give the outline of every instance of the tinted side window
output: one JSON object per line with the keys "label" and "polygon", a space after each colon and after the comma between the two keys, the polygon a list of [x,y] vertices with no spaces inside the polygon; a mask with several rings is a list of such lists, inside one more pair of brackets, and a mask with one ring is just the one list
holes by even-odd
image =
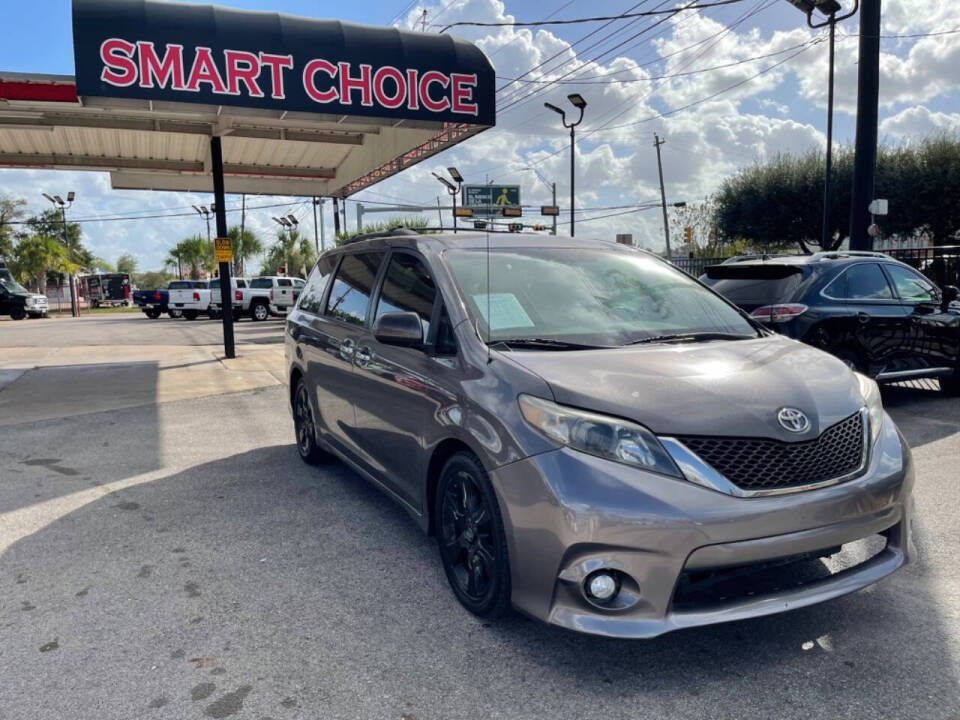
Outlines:
{"label": "tinted side window", "polygon": [[279,287],[291,287],[293,284],[291,280],[289,279],[278,279],[277,283]]}
{"label": "tinted side window", "polygon": [[245,289],[247,286],[246,281],[242,279],[237,279],[236,282],[236,287],[240,289]]}
{"label": "tinted side window", "polygon": [[893,295],[888,283],[879,265],[872,263],[865,263],[852,266],[845,273],[846,299],[866,299],[870,300],[883,299],[891,299]]}
{"label": "tinted side window", "polygon": [[910,302],[934,302],[938,294],[936,288],[924,277],[913,271],[906,268],[894,265],[887,265],[886,268],[901,299]]}
{"label": "tinted side window", "polygon": [[320,259],[309,277],[305,288],[300,298],[298,308],[302,311],[319,314],[322,298],[327,282],[337,259],[328,257]]}
{"label": "tinted side window", "polygon": [[273,280],[270,278],[254,278],[250,283],[250,289],[269,289],[273,287]]}
{"label": "tinted side window", "polygon": [[365,319],[371,293],[384,253],[359,253],[344,256],[337,273],[328,300],[325,314],[348,323],[363,326]]}
{"label": "tinted side window", "polygon": [[424,338],[428,337],[431,317],[436,293],[434,282],[422,261],[413,256],[399,253],[392,256],[383,284],[376,313],[376,318],[387,312],[415,312],[420,318],[423,329]]}

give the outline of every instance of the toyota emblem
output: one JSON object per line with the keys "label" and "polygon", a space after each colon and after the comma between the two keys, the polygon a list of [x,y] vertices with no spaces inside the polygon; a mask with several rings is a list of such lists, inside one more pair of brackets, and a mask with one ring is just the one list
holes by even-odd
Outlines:
{"label": "toyota emblem", "polygon": [[777,413],[777,418],[781,426],[789,432],[798,433],[802,433],[806,431],[810,428],[810,422],[806,415],[801,411],[795,408],[784,407]]}

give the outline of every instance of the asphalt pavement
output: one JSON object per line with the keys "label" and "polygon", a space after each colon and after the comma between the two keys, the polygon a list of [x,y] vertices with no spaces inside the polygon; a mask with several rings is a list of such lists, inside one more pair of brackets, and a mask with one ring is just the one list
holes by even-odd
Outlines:
{"label": "asphalt pavement", "polygon": [[[406,513],[339,463],[309,468],[297,456],[283,385],[272,385],[169,402],[147,397],[137,405],[26,422],[10,422],[0,429],[0,718],[95,720],[142,718],[390,718],[406,720],[441,718],[913,718],[951,720],[960,716],[960,403],[923,387],[884,389],[885,402],[914,449],[918,478],[916,531],[921,560],[874,587],[828,603],[762,619],[673,633],[650,641],[617,641],[574,634],[516,615],[498,621],[481,621],[460,608],[447,586],[433,541],[420,533]],[[44,347],[135,345],[164,346],[217,345],[216,323],[136,319],[106,322],[39,321],[0,325],[0,351],[28,353]],[[280,343],[281,324],[267,331],[243,322],[264,345]],[[2,397],[37,370],[26,369],[0,390]],[[257,341],[239,347],[241,358]]]}

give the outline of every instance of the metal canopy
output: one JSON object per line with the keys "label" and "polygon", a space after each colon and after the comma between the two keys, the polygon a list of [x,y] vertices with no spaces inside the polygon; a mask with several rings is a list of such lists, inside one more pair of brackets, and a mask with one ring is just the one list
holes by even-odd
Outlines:
{"label": "metal canopy", "polygon": [[114,188],[195,191],[211,190],[210,138],[222,138],[225,192],[346,197],[494,125],[493,70],[484,54],[470,43],[447,36],[256,12],[146,0],[73,0],[76,76],[0,73],[0,166],[108,171]]}

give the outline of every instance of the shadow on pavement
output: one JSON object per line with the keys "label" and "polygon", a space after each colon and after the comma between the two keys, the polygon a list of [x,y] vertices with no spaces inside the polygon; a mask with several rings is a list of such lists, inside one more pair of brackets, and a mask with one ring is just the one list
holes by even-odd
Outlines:
{"label": "shadow on pavement", "polygon": [[17,605],[3,609],[0,666],[5,685],[18,690],[0,700],[0,716],[128,718],[164,705],[164,717],[197,716],[215,702],[240,700],[246,717],[279,716],[284,708],[298,707],[304,717],[604,717],[843,717],[949,718],[959,693],[947,620],[938,614],[938,598],[923,562],[870,589],[823,605],[762,619],[676,633],[649,641],[619,641],[577,635],[517,616],[487,623],[461,609],[448,589],[433,541],[421,535],[406,513],[338,462],[316,470],[301,464],[292,445],[272,445],[198,465],[164,478],[120,490],[70,513],[13,545],[0,559],[0,572]]}

